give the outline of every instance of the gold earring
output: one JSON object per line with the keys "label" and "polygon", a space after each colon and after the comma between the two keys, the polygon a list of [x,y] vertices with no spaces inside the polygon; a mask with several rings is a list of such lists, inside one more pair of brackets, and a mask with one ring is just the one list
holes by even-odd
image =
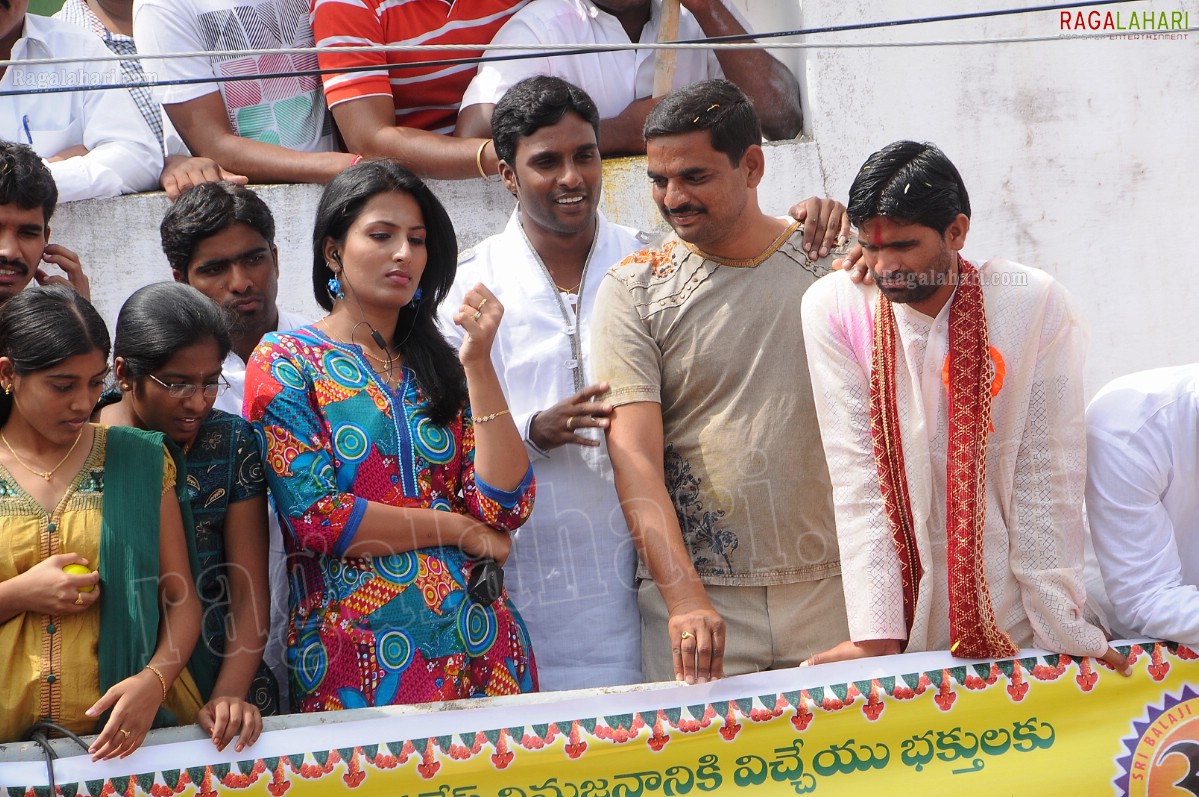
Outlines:
{"label": "gold earring", "polygon": [[6,395],[11,395],[12,391],[12,387],[11,383],[6,385],[5,386],[4,391]]}

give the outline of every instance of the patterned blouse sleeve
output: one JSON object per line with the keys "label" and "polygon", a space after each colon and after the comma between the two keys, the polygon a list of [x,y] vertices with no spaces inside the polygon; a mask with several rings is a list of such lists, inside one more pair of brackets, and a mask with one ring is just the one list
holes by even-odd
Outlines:
{"label": "patterned blouse sleeve", "polygon": [[279,514],[290,528],[299,547],[341,558],[352,541],[367,507],[367,501],[339,488],[331,453],[332,443],[328,428],[318,408],[310,370],[300,355],[288,346],[285,339],[273,333],[267,336],[254,352],[247,366],[245,407],[264,458],[266,479]]}
{"label": "patterned blouse sleeve", "polygon": [[234,473],[230,503],[235,503],[254,498],[266,492],[266,484],[262,461],[262,453],[254,437],[252,427],[242,418],[230,415],[230,433],[233,437]]}
{"label": "patterned blouse sleeve", "polygon": [[535,497],[535,481],[531,463],[527,468],[524,478],[514,490],[507,491],[491,486],[476,476],[474,468],[474,445],[473,418],[469,406],[463,410],[462,420],[463,426],[463,472],[462,476],[463,494],[468,514],[499,530],[513,531],[521,526],[531,514]]}

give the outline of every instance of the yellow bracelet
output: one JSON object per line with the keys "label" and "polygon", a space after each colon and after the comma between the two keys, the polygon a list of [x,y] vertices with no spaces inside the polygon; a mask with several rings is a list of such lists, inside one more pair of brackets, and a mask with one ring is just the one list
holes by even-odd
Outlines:
{"label": "yellow bracelet", "polygon": [[498,175],[493,177],[486,172],[483,167],[482,160],[484,151],[488,143],[493,143],[492,139],[489,138],[484,140],[477,150],[476,157],[476,163],[477,169],[482,179],[488,182],[495,182],[500,179]]}
{"label": "yellow bracelet", "polygon": [[163,702],[166,702],[168,689],[164,676],[158,668],[152,665],[147,664],[144,669],[147,669],[154,673],[160,682],[163,694]]}
{"label": "yellow bracelet", "polygon": [[489,422],[504,415],[510,414],[509,409],[504,409],[488,415],[474,417],[474,423],[481,424]]}

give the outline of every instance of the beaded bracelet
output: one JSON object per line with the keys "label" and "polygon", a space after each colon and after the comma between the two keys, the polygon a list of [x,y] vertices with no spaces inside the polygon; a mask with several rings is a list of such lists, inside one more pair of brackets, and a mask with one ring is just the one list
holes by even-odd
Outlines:
{"label": "beaded bracelet", "polygon": [[488,415],[474,417],[474,423],[481,424],[489,422],[497,418],[511,413],[508,409],[504,409]]}
{"label": "beaded bracelet", "polygon": [[165,702],[167,698],[167,687],[165,679],[163,675],[159,669],[153,665],[147,664],[144,669],[147,669],[154,673],[160,682],[163,694],[163,701]]}

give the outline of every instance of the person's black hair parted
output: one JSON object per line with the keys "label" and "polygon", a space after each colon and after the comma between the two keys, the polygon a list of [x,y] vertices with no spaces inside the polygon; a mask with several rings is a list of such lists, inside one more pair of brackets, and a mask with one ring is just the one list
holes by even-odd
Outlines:
{"label": "person's black hair parted", "polygon": [[539,75],[523,79],[511,87],[497,103],[492,113],[491,124],[493,142],[498,159],[513,166],[517,145],[520,139],[531,135],[541,128],[557,124],[568,113],[573,111],[593,127],[598,142],[600,134],[600,118],[594,100],[582,89],[558,77]]}
{"label": "person's black hair parted", "polygon": [[366,203],[379,194],[394,192],[410,195],[420,208],[426,231],[425,240],[427,259],[419,284],[423,299],[401,309],[395,330],[378,330],[400,344],[400,353],[430,403],[430,419],[439,424],[449,423],[464,407],[467,397],[464,372],[455,350],[445,339],[437,325],[437,309],[452,286],[457,268],[457,239],[451,220],[441,203],[423,181],[396,161],[381,159],[361,162],[344,170],[328,183],[320,199],[313,234],[313,289],[316,302],[327,311],[334,306],[326,286],[334,274],[325,258],[325,239],[341,244]]}
{"label": "person's black hair parted", "polygon": [[58,191],[52,175],[41,157],[29,147],[23,144],[8,142],[0,142],[0,204],[15,204],[24,209],[42,208],[45,224],[49,223],[58,201]]}
{"label": "person's black hair parted", "polygon": [[223,181],[197,185],[187,190],[171,205],[160,225],[161,246],[171,268],[178,273],[185,283],[188,279],[188,266],[200,242],[238,223],[243,223],[254,229],[270,244],[274,244],[275,224],[271,210],[258,195],[246,187]]}
{"label": "person's black hair parted", "polygon": [[[51,368],[72,357],[100,350],[106,359],[110,353],[110,337],[103,319],[91,304],[74,290],[65,286],[34,286],[20,292],[0,306],[0,357],[8,357],[16,374],[25,375]],[[12,409],[12,398],[0,390],[0,424],[6,422]]]}
{"label": "person's black hair parted", "polygon": [[159,370],[180,350],[198,343],[213,342],[217,345],[219,359],[224,360],[232,346],[227,316],[217,304],[191,286],[176,282],[162,282],[145,286],[134,292],[126,301],[119,312],[115,332],[113,355],[124,359],[126,376],[135,379]]}
{"label": "person's black hair parted", "polygon": [[762,142],[762,131],[759,117],[750,100],[736,85],[726,80],[710,80],[692,84],[669,93],[649,112],[644,127],[644,137],[647,142],[654,138],[705,130],[709,131],[712,148],[726,155],[735,167],[749,147]]}
{"label": "person's black hair parted", "polygon": [[904,140],[895,142],[872,154],[862,165],[850,188],[847,212],[852,223],[858,227],[873,218],[884,217],[899,222],[920,224],[942,234],[959,214],[971,217],[969,196],[959,171],[941,150],[932,144]]}

